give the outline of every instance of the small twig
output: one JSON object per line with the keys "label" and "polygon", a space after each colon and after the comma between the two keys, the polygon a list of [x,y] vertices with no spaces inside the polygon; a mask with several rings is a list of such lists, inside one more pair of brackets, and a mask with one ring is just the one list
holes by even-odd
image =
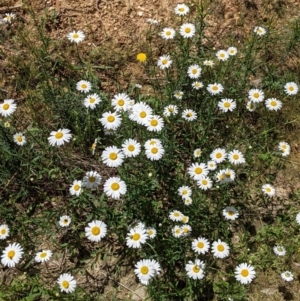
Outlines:
{"label": "small twig", "polygon": [[22,6],[22,4],[20,5],[9,7],[0,7],[0,11],[9,11],[23,7]]}
{"label": "small twig", "polygon": [[2,190],[0,192],[0,196],[2,194],[5,189],[10,183],[16,175],[18,173],[16,172],[8,181]]}

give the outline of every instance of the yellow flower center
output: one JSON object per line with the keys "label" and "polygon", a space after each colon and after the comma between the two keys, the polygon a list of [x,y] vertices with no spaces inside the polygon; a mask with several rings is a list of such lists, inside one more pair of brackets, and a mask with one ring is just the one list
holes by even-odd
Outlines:
{"label": "yellow flower center", "polygon": [[180,12],[184,12],[184,8],[182,7],[180,8],[179,9]]}
{"label": "yellow flower center", "polygon": [[294,91],[294,87],[292,86],[291,85],[288,89],[291,91]]}
{"label": "yellow flower center", "polygon": [[217,91],[218,90],[218,86],[214,85],[213,87],[212,85],[212,90]]}
{"label": "yellow flower center", "polygon": [[221,252],[224,251],[225,247],[224,249],[224,246],[219,244],[217,247],[217,250]]}
{"label": "yellow flower center", "polygon": [[171,107],[167,109],[170,111],[168,112],[172,112],[171,113],[175,110]]}
{"label": "yellow flower center", "polygon": [[64,222],[66,224],[69,222],[68,219],[64,219],[63,223]]}
{"label": "yellow flower center", "polygon": [[112,153],[109,154],[109,158],[112,160],[116,160],[118,156],[117,153],[112,152]]}
{"label": "yellow flower center", "polygon": [[249,106],[250,109],[253,109],[254,108],[254,104],[252,103],[250,103]]}
{"label": "yellow flower center", "polygon": [[111,189],[115,191],[119,190],[120,186],[118,183],[114,183],[111,185]]}
{"label": "yellow flower center", "polygon": [[23,140],[22,136],[17,136],[17,140],[18,142],[22,142]]}
{"label": "yellow flower center", "polygon": [[179,228],[175,230],[176,235],[177,234],[180,234],[181,232],[181,228],[180,230]]}
{"label": "yellow flower center", "polygon": [[87,84],[82,84],[81,87],[82,89],[86,89],[87,88]]}
{"label": "yellow flower center", "polygon": [[1,229],[1,234],[4,235],[6,234],[6,229]]}
{"label": "yellow flower center", "polygon": [[101,231],[99,227],[97,226],[93,227],[91,230],[92,234],[96,236],[100,234]]}
{"label": "yellow flower center", "polygon": [[89,101],[90,103],[94,103],[95,102],[95,98],[90,98]]}
{"label": "yellow flower center", "polygon": [[134,145],[129,145],[127,149],[128,149],[128,151],[132,152],[132,151],[136,150],[135,149]]}
{"label": "yellow flower center", "polygon": [[202,180],[202,184],[205,185],[209,184],[208,183],[208,181],[206,180]]}
{"label": "yellow flower center", "polygon": [[155,154],[158,153],[158,148],[154,147],[152,148],[151,149],[151,153]]}
{"label": "yellow flower center", "polygon": [[118,104],[119,106],[123,106],[125,102],[123,101],[125,100],[122,99],[118,100]]}
{"label": "yellow flower center", "polygon": [[271,188],[267,187],[266,190],[266,191],[270,193],[271,192]]}
{"label": "yellow flower center", "polygon": [[143,266],[142,268],[141,266],[140,272],[145,275],[148,274],[149,270],[147,266]]}
{"label": "yellow flower center", "polygon": [[198,73],[197,72],[197,69],[193,69],[192,72],[194,74]]}
{"label": "yellow flower center", "polygon": [[[231,174],[230,172],[226,172],[225,175],[227,178],[230,178]],[[222,176],[222,178],[223,178],[223,177]]]}
{"label": "yellow flower center", "polygon": [[93,143],[91,147],[92,150],[95,150],[96,146],[96,143]]}
{"label": "yellow flower center", "polygon": [[73,33],[73,38],[75,39],[79,38],[79,36],[76,32],[74,35]]}
{"label": "yellow flower center", "polygon": [[204,247],[204,243],[202,242],[198,242],[197,245],[198,248],[201,249]]}
{"label": "yellow flower center", "polygon": [[234,212],[233,211],[229,211],[227,212],[229,216],[233,216],[234,214]]}
{"label": "yellow flower center", "polygon": [[222,153],[217,153],[216,156],[217,159],[220,159],[222,157]]}
{"label": "yellow flower center", "polygon": [[92,183],[95,182],[96,178],[94,176],[90,176],[88,180],[90,180],[88,181]]}
{"label": "yellow flower center", "polygon": [[200,267],[195,265],[194,267],[193,265],[193,272],[195,273],[199,273],[200,271]]}
{"label": "yellow flower center", "polygon": [[183,231],[184,233],[188,233],[189,232],[189,228],[184,228]]}
{"label": "yellow flower center", "polygon": [[169,62],[168,61],[167,59],[163,59],[162,62],[163,65],[165,65]]}
{"label": "yellow flower center", "polygon": [[186,117],[190,118],[190,116],[191,118],[193,114],[191,112],[187,112],[189,113],[186,113]]}
{"label": "yellow flower center", "polygon": [[148,229],[148,234],[149,236],[153,235],[153,231],[150,229],[149,231]]}
{"label": "yellow flower center", "polygon": [[188,191],[187,190],[183,190],[182,193],[184,195],[188,194]]}
{"label": "yellow flower center", "polygon": [[9,259],[13,259],[13,258],[15,255],[15,251],[14,250],[10,250],[7,255]]}
{"label": "yellow flower center", "polygon": [[57,139],[61,139],[63,137],[63,133],[61,132],[57,132],[55,135],[56,140]]}
{"label": "yellow flower center", "polygon": [[10,104],[5,103],[3,106],[3,107],[4,110],[8,110],[10,106],[8,105]]}
{"label": "yellow flower center", "polygon": [[239,159],[239,155],[238,154],[234,154],[233,157],[234,160],[238,160]]}
{"label": "yellow flower center", "polygon": [[180,213],[179,212],[175,212],[174,215],[175,217],[179,217],[180,215]]}
{"label": "yellow flower center", "polygon": [[150,124],[153,126],[157,126],[158,125],[158,121],[154,119],[152,120],[151,120]]}
{"label": "yellow flower center", "polygon": [[195,173],[197,174],[201,174],[203,172],[202,168],[198,167],[195,169]]}
{"label": "yellow flower center", "polygon": [[136,234],[132,235],[132,239],[135,241],[138,241],[140,238],[140,234],[138,233],[134,233]]}
{"label": "yellow flower center", "polygon": [[165,35],[166,34],[168,36],[172,35],[171,34],[171,31],[166,31]]}
{"label": "yellow flower center", "polygon": [[42,252],[40,255],[41,258],[45,258],[47,255],[47,253],[46,252]]}
{"label": "yellow flower center", "polygon": [[243,277],[247,277],[249,275],[249,271],[247,269],[243,269],[240,273]]}
{"label": "yellow flower center", "polygon": [[185,28],[185,33],[190,33],[191,31],[191,29],[189,28]]}
{"label": "yellow flower center", "polygon": [[277,106],[277,101],[273,100],[273,102],[272,100],[270,104],[272,105],[270,106],[275,106],[273,107]]}
{"label": "yellow flower center", "polygon": [[224,58],[225,56],[224,52],[223,54],[222,52],[220,55],[221,58]]}
{"label": "yellow flower center", "polygon": [[259,98],[260,94],[256,92],[256,93],[253,94],[254,99],[255,98]]}
{"label": "yellow flower center", "polygon": [[224,105],[224,107],[229,108],[230,107],[230,103],[229,102],[225,102]]}
{"label": "yellow flower center", "polygon": [[69,287],[69,282],[67,280],[63,280],[61,285],[63,285],[61,286],[65,289],[68,289]]}
{"label": "yellow flower center", "polygon": [[107,121],[110,122],[114,122],[115,121],[115,117],[111,115],[107,117]]}
{"label": "yellow flower center", "polygon": [[145,111],[141,111],[143,112],[139,112],[141,113],[139,114],[141,118],[145,118],[147,115],[147,114]]}
{"label": "yellow flower center", "polygon": [[77,191],[80,189],[80,185],[76,184],[74,186],[74,190]]}

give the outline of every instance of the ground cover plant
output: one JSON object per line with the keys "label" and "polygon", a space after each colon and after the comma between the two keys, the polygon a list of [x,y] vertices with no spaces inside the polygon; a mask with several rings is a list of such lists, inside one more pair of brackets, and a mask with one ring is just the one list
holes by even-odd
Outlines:
{"label": "ground cover plant", "polygon": [[[111,280],[117,283],[120,270],[125,267],[134,271],[134,279],[146,287],[148,300],[248,300],[260,276],[272,272],[282,281],[286,299],[295,297],[289,293],[289,286],[298,281],[298,273],[294,263],[299,261],[299,191],[293,191],[286,201],[278,192],[276,181],[278,173],[286,168],[292,150],[288,130],[299,125],[299,69],[286,66],[283,62],[299,51],[299,19],[293,20],[284,28],[274,30],[273,23],[254,26],[240,43],[228,36],[215,48],[208,34],[209,29],[206,19],[211,14],[209,2],[199,2],[174,5],[172,24],[159,23],[154,19],[147,19],[148,28],[138,50],[131,58],[147,79],[143,82],[128,82],[118,71],[119,66],[126,63],[125,57],[111,50],[111,61],[103,57],[105,49],[100,47],[88,52],[83,47],[86,37],[85,28],[73,28],[61,39],[54,39],[50,32],[57,26],[59,15],[54,11],[37,14],[29,5],[25,7],[32,23],[30,30],[24,27],[21,18],[9,12],[3,16],[1,43],[9,41],[12,52],[0,51],[1,59],[8,60],[6,72],[14,74],[10,82],[13,89],[0,91],[1,178],[0,203],[1,220],[0,233],[2,279],[0,297],[4,300],[104,300],[104,287]],[[104,76],[109,79],[110,86],[100,79]],[[143,85],[149,86],[149,93],[144,93]]]}

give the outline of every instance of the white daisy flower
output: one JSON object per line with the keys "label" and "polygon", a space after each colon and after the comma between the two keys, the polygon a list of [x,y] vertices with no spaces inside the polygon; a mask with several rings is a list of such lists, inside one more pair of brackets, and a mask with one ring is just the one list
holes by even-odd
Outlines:
{"label": "white daisy flower", "polygon": [[212,67],[214,64],[215,63],[211,60],[204,60],[203,65],[206,66]]}
{"label": "white daisy flower", "polygon": [[123,93],[115,94],[112,100],[112,106],[113,106],[115,111],[127,111],[129,106],[130,100],[129,96],[127,94]]}
{"label": "white daisy flower", "polygon": [[246,162],[244,157],[242,153],[238,150],[234,150],[230,152],[229,152],[227,156],[228,159],[230,163],[235,165],[244,163]]}
{"label": "white daisy flower", "polygon": [[152,146],[162,147],[162,144],[160,140],[158,139],[150,139],[146,141],[144,145],[146,149],[149,148],[154,147]]}
{"label": "white daisy flower", "polygon": [[155,145],[147,147],[146,148],[146,144],[145,146],[146,150],[145,155],[146,153],[146,157],[152,161],[156,160],[160,160],[164,154],[165,151],[161,145]]}
{"label": "white daisy flower", "polygon": [[132,139],[128,139],[124,141],[122,145],[122,152],[124,153],[125,157],[136,157],[141,151],[141,144],[136,141],[137,140]]}
{"label": "white daisy flower", "polygon": [[198,148],[194,150],[193,155],[196,159],[197,158],[201,156],[202,152],[200,148]]}
{"label": "white daisy flower", "polygon": [[230,182],[234,181],[235,177],[235,173],[234,170],[227,168],[220,171],[223,173],[223,180],[219,183],[221,184]]}
{"label": "white daisy flower", "polygon": [[217,163],[221,163],[225,160],[227,156],[226,151],[225,149],[218,148],[214,150],[210,155],[211,160],[215,161]]}
{"label": "white daisy flower", "polygon": [[190,109],[185,109],[182,113],[182,118],[188,121],[193,121],[193,120],[197,119],[197,113],[194,111]]}
{"label": "white daisy flower", "polygon": [[225,50],[220,50],[216,53],[216,57],[219,59],[217,60],[224,61],[228,60],[229,56],[228,52]]}
{"label": "white daisy flower", "polygon": [[3,17],[3,22],[10,23],[11,23],[12,19],[16,18],[15,17],[15,14],[13,13],[6,13],[4,19]]}
{"label": "white daisy flower", "polygon": [[17,107],[17,105],[15,104],[13,99],[5,99],[3,103],[0,103],[0,114],[4,117],[10,116],[13,112],[14,113]]}
{"label": "white daisy flower", "polygon": [[95,151],[97,143],[97,137],[94,141],[94,142],[91,147],[92,155],[96,154],[95,153]]}
{"label": "white daisy flower", "polygon": [[278,146],[278,150],[280,151],[281,155],[285,157],[286,156],[288,156],[290,154],[291,148],[289,144],[285,142],[280,142]]}
{"label": "white daisy flower", "polygon": [[175,105],[169,105],[165,107],[164,110],[163,115],[166,117],[168,117],[172,115],[176,115],[178,112],[178,107]]}
{"label": "white daisy flower", "polygon": [[192,247],[193,251],[199,254],[203,254],[207,253],[210,247],[210,243],[209,242],[206,238],[200,237],[198,238],[193,240],[192,243]]}
{"label": "white daisy flower", "polygon": [[134,271],[141,283],[147,285],[152,278],[157,274],[156,270],[152,261],[148,259],[143,259],[136,263]]}
{"label": "white daisy flower", "polygon": [[181,25],[180,29],[180,33],[183,38],[190,38],[194,36],[196,31],[196,29],[194,25],[190,23],[185,23]]}
{"label": "white daisy flower", "polygon": [[162,118],[161,117],[157,115],[153,115],[148,121],[147,128],[148,131],[153,131],[157,132],[161,131],[164,126],[164,122]]}
{"label": "white daisy flower", "polygon": [[172,229],[172,234],[175,238],[179,238],[183,236],[183,232],[181,227],[177,225],[175,225]]}
{"label": "white daisy flower", "polygon": [[296,83],[292,82],[289,82],[285,84],[284,89],[286,94],[289,95],[295,95],[297,94],[299,89]]}
{"label": "white daisy flower", "polygon": [[107,225],[103,222],[99,220],[95,220],[91,222],[90,222],[86,228],[85,226],[85,235],[90,241],[97,242],[101,241],[102,238],[106,236],[107,232]]}
{"label": "white daisy flower", "polygon": [[61,292],[71,293],[75,290],[77,283],[73,276],[71,274],[67,273],[62,273],[57,280],[57,282],[60,288]]}
{"label": "white daisy flower", "polygon": [[82,181],[75,180],[74,180],[72,185],[71,183],[69,190],[71,195],[74,195],[79,196],[82,191]]}
{"label": "white daisy flower", "polygon": [[188,172],[191,177],[196,180],[200,180],[204,177],[208,175],[208,171],[209,172],[205,163],[191,163],[193,164],[189,167],[188,168]]}
{"label": "white daisy flower", "polygon": [[204,87],[204,84],[202,82],[196,81],[192,83],[192,88],[196,90],[198,90]]}
{"label": "white daisy flower", "polygon": [[216,95],[222,93],[224,89],[222,85],[218,83],[213,83],[215,84],[209,84],[207,87],[207,91],[212,95]]}
{"label": "white daisy flower", "polygon": [[90,189],[97,188],[99,185],[101,181],[101,177],[100,174],[95,171],[90,171],[88,172],[87,172],[83,179],[83,181],[82,186],[87,188]]}
{"label": "white daisy flower", "polygon": [[236,102],[232,99],[220,99],[222,100],[218,102],[218,106],[221,111],[224,112],[233,111],[236,107]]}
{"label": "white daisy flower", "polygon": [[69,142],[72,136],[73,135],[69,133],[72,132],[68,129],[60,129],[57,131],[53,131],[50,133],[50,137],[48,137],[49,144],[52,146],[56,146],[54,145],[60,146],[64,144],[65,142]]}
{"label": "white daisy flower", "polygon": [[188,76],[192,79],[196,79],[200,77],[202,69],[199,65],[195,64],[196,65],[192,65],[188,67],[188,71],[187,72]]}
{"label": "white daisy flower", "polygon": [[282,103],[281,101],[276,99],[277,98],[270,98],[265,101],[265,104],[268,110],[275,111],[280,110],[282,107]]}
{"label": "white daisy flower", "polygon": [[172,28],[164,28],[162,32],[161,31],[160,35],[162,38],[167,40],[172,39],[175,37],[176,31]]}
{"label": "white daisy flower", "polygon": [[23,146],[26,142],[26,137],[21,133],[17,133],[13,135],[13,138],[14,142],[21,146]]}
{"label": "white daisy flower", "polygon": [[205,176],[202,177],[202,178],[197,181],[197,184],[200,189],[205,190],[210,189],[212,186],[212,181],[209,177]]}
{"label": "white daisy flower", "polygon": [[181,212],[177,210],[174,210],[170,212],[169,217],[172,221],[181,221],[183,216],[184,216]]}
{"label": "white daisy flower", "polygon": [[164,56],[160,56],[157,63],[158,67],[163,70],[169,68],[171,66],[172,62],[172,61],[169,55],[162,55]]}
{"label": "white daisy flower", "polygon": [[275,254],[279,256],[283,256],[286,255],[286,249],[282,246],[277,246],[277,245],[273,247],[273,250]]}
{"label": "white daisy flower", "polygon": [[191,233],[192,229],[190,225],[183,225],[182,227],[181,225],[182,236],[186,237],[187,236]]}
{"label": "white daisy flower", "polygon": [[100,119],[99,120],[105,129],[110,130],[116,130],[121,124],[122,119],[121,119],[120,115],[119,115],[115,112],[113,112],[113,113],[109,111],[102,114],[102,118]]}
{"label": "white daisy flower", "polygon": [[264,36],[266,33],[266,29],[260,26],[256,26],[254,29],[254,31],[257,35],[262,36]]}
{"label": "white daisy flower", "polygon": [[129,247],[134,248],[140,248],[142,244],[144,244],[148,238],[149,237],[146,229],[144,228],[140,228],[134,227],[136,228],[130,229],[129,233],[127,233],[126,241],[126,245]]}
{"label": "white daisy flower", "polygon": [[257,105],[257,104],[253,102],[251,100],[247,102],[246,107],[248,111],[252,112],[256,109]]}
{"label": "white daisy flower", "polygon": [[249,100],[253,102],[254,103],[258,103],[263,101],[264,99],[264,92],[262,90],[256,89],[251,89],[250,91],[249,89],[248,96]]}
{"label": "white daisy flower", "polygon": [[62,227],[67,227],[69,226],[71,222],[71,218],[67,215],[64,215],[60,217],[59,221],[59,225]]}
{"label": "white daisy flower", "polygon": [[184,205],[188,206],[192,204],[192,199],[189,197],[184,197],[183,199]]}
{"label": "white daisy flower", "polygon": [[177,4],[177,5],[174,10],[176,15],[183,16],[184,16],[189,13],[190,9],[189,8],[186,4]]}
{"label": "white daisy flower", "polygon": [[124,155],[121,149],[119,149],[115,146],[109,146],[104,149],[101,156],[102,160],[107,166],[112,167],[117,167],[121,165],[122,165],[124,159]]}
{"label": "white daisy flower", "polygon": [[24,252],[23,253],[23,248],[21,247],[19,243],[14,243],[10,244],[4,249],[2,254],[1,257],[1,261],[2,265],[7,266],[10,268],[15,267],[16,263],[17,265],[21,259]]}
{"label": "white daisy flower", "polygon": [[153,111],[151,107],[145,103],[144,102],[140,102],[135,104],[132,106],[132,114],[131,118],[139,124],[143,125],[148,126],[149,121],[153,116]]}
{"label": "white daisy flower", "polygon": [[8,226],[9,225],[3,224],[1,225],[0,226],[0,240],[6,239],[9,235],[10,230]]}
{"label": "white daisy flower", "polygon": [[95,109],[97,104],[98,104],[102,101],[98,95],[96,94],[91,94],[89,95],[85,98],[83,102],[84,102],[84,106],[93,110],[94,109]]}
{"label": "white daisy flower", "polygon": [[207,165],[207,169],[210,171],[212,171],[216,169],[217,167],[217,165],[215,161],[211,160],[212,161],[208,161],[206,165]]}
{"label": "white daisy flower", "polygon": [[235,270],[235,279],[243,284],[247,284],[252,282],[252,281],[255,277],[256,273],[253,266],[250,265],[246,263],[242,263],[236,267]]}
{"label": "white daisy flower", "polygon": [[214,241],[212,244],[212,252],[214,256],[214,257],[221,258],[226,258],[229,254],[229,248],[228,244],[224,242],[219,239],[217,240],[219,241]]}
{"label": "white daisy flower", "polygon": [[146,230],[149,237],[151,239],[155,238],[157,234],[157,232],[155,228],[147,228]]}
{"label": "white daisy flower", "polygon": [[104,187],[104,191],[106,195],[111,197],[114,199],[119,199],[121,195],[123,195],[126,193],[127,189],[126,183],[123,181],[118,177],[111,177],[105,182]]}
{"label": "white daisy flower", "polygon": [[184,94],[182,91],[175,91],[174,93],[174,97],[179,100],[181,100]]}
{"label": "white daisy flower", "polygon": [[300,211],[296,216],[296,221],[300,226]]}
{"label": "white daisy flower", "polygon": [[273,197],[275,194],[275,189],[272,185],[268,184],[264,184],[262,187],[262,189],[263,193],[269,196],[269,197]]}
{"label": "white daisy flower", "polygon": [[52,255],[52,251],[50,250],[42,250],[42,251],[37,253],[35,257],[35,261],[38,262],[42,262],[40,263],[46,262],[50,259]]}
{"label": "white daisy flower", "polygon": [[183,214],[181,222],[184,223],[188,223],[189,219],[189,217],[184,215]]}
{"label": "white daisy flower", "polygon": [[227,53],[231,56],[233,56],[237,54],[237,48],[232,46],[233,47],[229,47],[227,50]]}
{"label": "white daisy flower", "polygon": [[179,187],[177,191],[178,191],[179,196],[184,197],[190,197],[192,193],[192,189],[188,186],[183,186]]}
{"label": "white daisy flower", "polygon": [[204,272],[205,266],[204,262],[198,259],[196,259],[195,262],[190,261],[186,264],[185,269],[187,273],[188,277],[189,277],[195,280],[204,278]]}
{"label": "white daisy flower", "polygon": [[293,281],[294,276],[293,276],[292,272],[288,271],[285,271],[281,273],[281,275],[282,279],[288,282]]}
{"label": "white daisy flower", "polygon": [[77,81],[76,88],[78,91],[86,93],[90,91],[92,87],[91,83],[90,82],[85,80],[82,80],[78,82]]}
{"label": "white daisy flower", "polygon": [[156,25],[160,22],[157,20],[152,18],[148,18],[147,20],[146,18],[146,22],[150,24],[151,25]]}
{"label": "white daisy flower", "polygon": [[73,42],[78,43],[82,42],[85,38],[85,33],[84,35],[83,31],[79,30],[80,31],[72,31],[72,32],[67,34],[67,37],[69,41]]}
{"label": "white daisy flower", "polygon": [[224,217],[226,218],[224,219],[230,220],[234,220],[238,218],[239,214],[239,213],[235,207],[229,206],[222,210],[224,211],[222,212]]}

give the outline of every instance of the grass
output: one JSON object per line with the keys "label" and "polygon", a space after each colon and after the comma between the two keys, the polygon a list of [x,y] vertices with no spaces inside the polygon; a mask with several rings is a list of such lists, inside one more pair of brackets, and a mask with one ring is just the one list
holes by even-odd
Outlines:
{"label": "grass", "polygon": [[[295,220],[299,209],[299,191],[293,191],[287,201],[276,194],[273,198],[262,193],[262,185],[269,183],[276,189],[278,174],[288,167],[290,157],[284,157],[276,150],[280,141],[291,143],[288,133],[291,126],[298,130],[299,117],[298,96],[287,96],[283,86],[288,82],[296,82],[299,77],[299,63],[292,64],[299,50],[299,20],[292,20],[284,29],[276,27],[271,19],[265,36],[256,35],[252,29],[238,46],[238,53],[224,61],[217,60],[213,42],[208,38],[209,29],[205,19],[211,14],[210,5],[191,4],[191,14],[182,17],[174,16],[174,28],[177,32],[173,40],[163,40],[158,34],[169,24],[150,25],[140,46],[140,52],[146,53],[148,59],[143,63],[136,61],[136,54],[107,53],[111,48],[109,44],[98,47],[89,53],[85,48],[85,41],[77,44],[64,39],[54,39],[50,32],[58,25],[58,14],[54,11],[39,15],[29,6],[25,7],[32,28],[25,27],[19,19],[4,25],[0,40],[5,46],[0,53],[0,59],[6,61],[6,71],[9,76],[7,88],[0,91],[1,99],[16,98],[17,111],[2,119],[0,124],[1,154],[0,168],[1,172],[0,207],[2,224],[7,224],[10,230],[9,237],[0,241],[2,251],[9,243],[18,242],[24,250],[23,258],[12,269],[2,265],[3,278],[0,296],[3,300],[101,300],[105,294],[105,286],[112,281],[116,285],[122,272],[134,269],[135,264],[142,259],[154,259],[161,265],[161,274],[152,278],[147,288],[149,300],[251,300],[260,279],[270,272],[278,279],[284,270],[293,270],[295,283],[298,275],[293,263],[298,261],[299,227]],[[152,132],[132,119],[127,110],[118,113],[122,119],[121,127],[108,135],[99,120],[103,113],[114,110],[110,101],[117,93],[125,93],[137,103],[143,102],[165,121],[161,131]],[[215,148],[224,148],[227,153],[237,148],[245,158],[245,164],[234,165],[227,160],[217,165],[217,171],[209,171],[209,178],[214,182],[211,189],[203,190],[187,171],[192,163],[208,163]],[[136,158],[126,158],[118,168],[106,166],[101,157],[106,148],[113,145],[120,149],[124,141],[130,138],[136,139],[142,146],[142,151]],[[230,255],[223,259],[215,258],[212,251],[198,256],[191,248],[192,240],[204,236],[211,243],[220,239],[229,245]],[[263,89],[266,98],[277,97],[283,104],[282,110],[270,111],[262,101],[253,112],[247,111],[248,91],[254,88]],[[136,249],[128,247],[126,239],[131,228],[136,230],[140,222],[157,230],[157,236]],[[74,180],[82,180],[87,171],[97,171],[102,177],[101,184],[95,189],[83,188],[79,195],[71,195],[69,189]],[[92,84],[91,93],[97,93],[102,100],[93,111],[84,107],[83,101],[87,95],[76,90],[76,83],[84,79]],[[256,279],[249,285],[240,284],[234,277],[235,267],[243,262],[251,264],[256,272]],[[111,198],[102,186],[107,179],[118,176],[126,183],[127,192],[119,198]],[[180,210],[187,218],[192,231],[178,238],[171,234],[174,226],[184,224],[170,220],[169,215],[172,210]],[[94,220],[102,220],[107,226],[107,235],[98,242],[88,241],[84,229]],[[129,80],[126,73],[119,72],[129,60],[143,75],[141,85],[151,87],[151,93],[145,93]],[[205,262],[205,277],[200,280],[190,279],[185,270],[187,263],[198,258]],[[51,132],[65,128],[71,130],[72,139],[60,147],[50,146],[47,139]],[[165,152],[160,160],[148,160],[144,143],[153,138],[159,139]],[[78,283],[74,292],[68,294],[61,292],[56,282],[62,273],[71,273]],[[198,90],[192,89],[193,80],[187,76],[188,66],[198,63],[202,69],[200,80],[205,86]],[[186,22],[195,24],[196,36],[184,39],[179,33],[179,27]],[[186,206],[177,191],[182,185],[192,188],[192,205]],[[222,113],[217,104],[223,97],[236,101],[236,110]],[[226,168],[235,174],[234,181],[224,184],[216,179],[217,172]],[[36,263],[34,259],[36,252],[47,249],[52,250],[53,256],[47,263]],[[233,221],[225,219],[222,213],[226,206],[234,206],[239,213],[239,218]],[[156,61],[163,55],[169,55],[172,62],[170,67],[160,71]],[[206,86],[215,83],[223,84],[224,92],[216,95],[209,93]],[[180,112],[175,116],[163,116],[165,106],[175,104]],[[191,109],[198,115],[195,121],[187,121],[181,114],[186,109]],[[22,147],[13,141],[13,134],[21,132],[26,136],[26,142]],[[272,251],[275,245],[285,246],[287,254],[281,258]],[[71,216],[70,227],[61,227],[58,222],[62,215]],[[282,292],[288,296],[292,285],[282,281]],[[224,49],[236,44],[228,37],[224,37]],[[203,61],[209,59],[214,61],[214,66],[204,66]],[[183,91],[182,100],[174,97],[175,91]],[[199,147],[202,155],[195,159],[193,153]],[[96,138],[97,142],[94,154],[91,148]]]}

